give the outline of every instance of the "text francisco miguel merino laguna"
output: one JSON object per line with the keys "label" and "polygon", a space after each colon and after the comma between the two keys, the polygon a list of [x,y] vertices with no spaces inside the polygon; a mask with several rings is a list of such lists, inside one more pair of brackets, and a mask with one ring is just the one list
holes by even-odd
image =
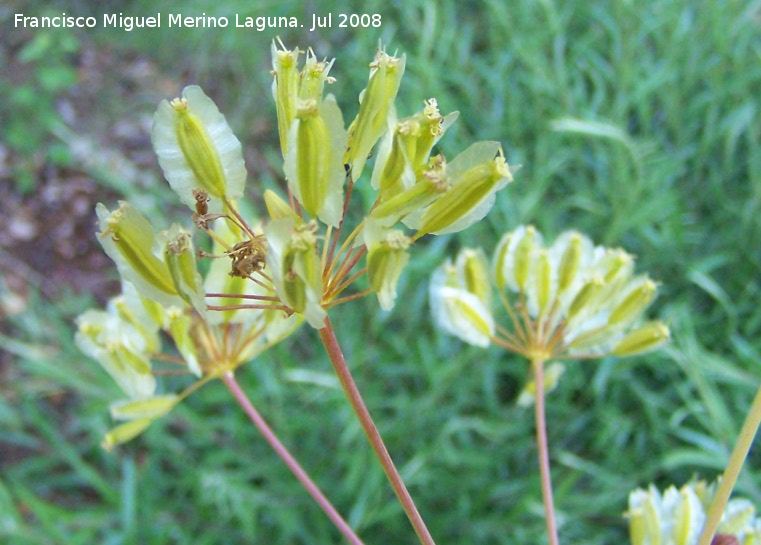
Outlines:
{"label": "text francisco miguel merino laguna", "polygon": [[[233,26],[227,16],[208,16],[204,13],[199,16],[185,16],[181,14],[168,14],[167,27],[212,28],[225,28],[229,26],[240,28],[251,28],[260,31],[271,28],[303,27],[296,17],[275,16],[259,17],[241,17],[235,13]],[[28,16],[21,13],[15,13],[14,24],[15,28],[93,28],[98,26],[98,18],[93,16],[84,17],[67,15],[64,11],[60,16]],[[100,18],[103,28],[117,28],[129,31],[139,28],[162,28],[162,13],[149,16],[127,16],[120,14],[103,14]],[[311,15],[311,29],[331,27],[333,17],[329,14],[325,16]]]}

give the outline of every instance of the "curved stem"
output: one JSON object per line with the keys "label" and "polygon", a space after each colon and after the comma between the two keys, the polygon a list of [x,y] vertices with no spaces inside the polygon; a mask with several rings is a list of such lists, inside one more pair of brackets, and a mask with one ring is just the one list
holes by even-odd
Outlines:
{"label": "curved stem", "polygon": [[326,514],[333,523],[349,542],[355,545],[363,545],[363,543],[332,505],[308,475],[279,440],[272,430],[250,401],[237,382],[232,371],[226,371],[220,377],[247,415],[267,441]]}
{"label": "curved stem", "polygon": [[532,366],[534,371],[535,389],[535,409],[536,435],[538,451],[538,460],[541,478],[541,485],[545,512],[546,528],[550,545],[558,545],[559,541],[554,506],[550,470],[548,443],[546,429],[546,422],[544,396],[544,360],[532,360]]}
{"label": "curved stem", "polygon": [[761,386],[756,394],[727,465],[710,506],[706,522],[698,542],[699,545],[710,545],[723,514],[730,495],[738,477],[761,422]]}
{"label": "curved stem", "polygon": [[355,383],[348,368],[329,319],[326,316],[325,327],[319,330],[319,334],[329,356],[341,384],[359,421],[391,484],[422,545],[436,545],[421,516],[389,454]]}

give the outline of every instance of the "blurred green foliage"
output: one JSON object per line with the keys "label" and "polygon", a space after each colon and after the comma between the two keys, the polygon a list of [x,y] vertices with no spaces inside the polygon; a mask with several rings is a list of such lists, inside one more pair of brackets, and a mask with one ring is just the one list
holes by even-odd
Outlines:
{"label": "blurred green foliage", "polygon": [[[56,98],[77,84],[77,72],[72,63],[73,56],[79,51],[80,43],[74,34],[47,28],[38,31],[15,52],[12,67],[9,58],[0,60],[0,66],[5,65],[3,70],[7,75],[0,80],[0,96],[4,97],[0,112],[0,123],[3,128],[3,142],[21,158],[14,170],[15,188],[22,193],[30,193],[36,186],[33,166],[41,161],[49,161],[54,164],[67,165],[71,159],[68,147],[58,142],[54,135],[56,130],[62,123],[61,117],[56,108]],[[3,21],[8,26],[11,21]]]}
{"label": "blurred green foliage", "polygon": [[[761,2],[668,0],[654,3],[590,1],[483,2],[371,0],[361,10],[384,16],[381,30],[279,31],[287,46],[314,47],[318,56],[336,57],[334,92],[350,120],[378,39],[409,56],[397,110],[407,116],[433,95],[445,113],[458,108],[462,116],[439,146],[452,157],[473,139],[500,139],[510,163],[524,165],[487,219],[461,235],[420,241],[400,287],[400,306],[384,314],[370,298],[334,310],[331,320],[384,437],[438,543],[510,544],[543,542],[543,523],[531,414],[513,404],[527,374],[526,363],[496,349],[478,350],[433,331],[428,317],[427,278],[433,268],[463,245],[493,246],[502,232],[529,221],[551,237],[569,227],[584,230],[597,242],[637,253],[639,268],[663,283],[657,312],[671,324],[675,341],[667,350],[637,359],[572,363],[548,401],[548,424],[562,543],[625,543],[624,510],[629,489],[649,483],[678,485],[696,474],[711,479],[721,470],[761,376],[760,240],[761,236],[761,124],[758,101],[761,91]],[[93,362],[85,361],[72,347],[70,319],[87,303],[69,296],[58,302],[37,301],[1,340],[16,362],[0,396],[1,450],[17,453],[16,460],[6,454],[0,476],[0,535],[14,543],[220,543],[336,543],[337,534],[217,383],[205,388],[135,443],[108,456],[96,446],[109,424],[105,412],[115,388]],[[413,535],[338,387],[314,332],[305,330],[241,372],[241,381],[264,415],[367,543],[413,543]],[[274,109],[270,96],[269,45],[276,32],[228,30],[97,31],[86,38],[125,55],[141,55],[158,65],[166,79],[202,85],[227,116],[249,154],[249,193],[256,203],[262,188],[281,180]],[[41,32],[25,47],[37,69],[27,83],[49,101],[71,83],[65,48]],[[215,15],[308,15],[357,11],[347,1],[226,4],[214,9]],[[752,453],[737,492],[761,503],[761,460]],[[212,14],[207,2],[162,4],[163,13]],[[137,0],[113,9],[136,15],[155,12],[154,4]],[[46,132],[57,114],[34,118],[29,130]]]}

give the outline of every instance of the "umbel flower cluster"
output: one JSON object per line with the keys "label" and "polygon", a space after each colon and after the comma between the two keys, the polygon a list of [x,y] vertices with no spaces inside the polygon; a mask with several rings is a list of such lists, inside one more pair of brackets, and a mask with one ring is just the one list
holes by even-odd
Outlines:
{"label": "umbel flower cluster", "polygon": [[[715,484],[709,485],[704,481],[694,481],[684,485],[679,489],[671,485],[662,494],[655,486],[650,485],[647,490],[639,488],[629,494],[629,506],[626,515],[629,520],[631,545],[696,545],[706,520],[706,513],[715,493]],[[754,504],[745,499],[732,499],[727,504],[716,534],[712,543],[719,545],[761,545],[761,520],[756,515]]]}
{"label": "umbel flower cluster", "polygon": [[[398,280],[409,259],[408,248],[421,237],[458,231],[481,219],[493,205],[495,193],[513,179],[498,142],[477,142],[449,161],[442,153],[434,154],[434,148],[458,114],[441,115],[436,99],[425,100],[421,110],[407,117],[398,117],[394,104],[405,68],[405,57],[390,56],[381,47],[371,63],[367,88],[360,94],[358,114],[347,128],[334,96],[323,94],[334,62],[319,61],[311,51],[289,50],[272,42],[273,86],[287,194],[285,198],[270,190],[255,194],[255,201],[264,201],[269,217],[264,222],[243,217],[239,201],[244,198],[247,176],[240,143],[211,99],[198,86],[185,87],[180,98],[160,103],[154,119],[151,139],[166,180],[192,214],[193,230],[178,225],[157,234],[150,221],[125,201],[114,210],[98,205],[99,241],[116,264],[123,281],[123,293],[108,303],[106,310],[90,310],[79,318],[78,344],[82,351],[98,360],[128,398],[111,406],[114,418],[127,421],[106,435],[106,448],[133,438],[199,385],[245,363],[294,331],[304,320],[317,330],[325,327],[328,308],[367,294],[375,293],[382,308],[389,309],[394,305]],[[200,380],[178,395],[157,393],[156,373],[173,370],[193,373]],[[369,182],[376,193],[372,206],[356,213],[351,191],[365,169],[368,156],[377,145]],[[162,330],[174,342],[174,349],[164,355],[159,334]],[[211,242],[194,247],[193,231],[205,231]],[[360,279],[359,287],[348,289]]]}
{"label": "umbel flower cluster", "polygon": [[[595,245],[584,235],[575,231],[566,231],[549,247],[545,246],[542,235],[532,226],[522,226],[503,236],[497,246],[490,267],[483,249],[463,249],[453,262],[448,260],[434,272],[430,287],[431,305],[434,319],[443,330],[473,345],[485,347],[493,343],[534,361],[547,361],[564,358],[586,359],[611,355],[629,355],[657,348],[669,339],[669,329],[660,321],[642,321],[642,315],[655,298],[657,285],[645,275],[634,275],[634,257],[620,249],[610,249]],[[492,310],[495,289],[512,325],[511,329],[498,325]],[[546,388],[550,389],[563,369],[559,364],[548,367]],[[530,383],[527,394],[533,394]]]}

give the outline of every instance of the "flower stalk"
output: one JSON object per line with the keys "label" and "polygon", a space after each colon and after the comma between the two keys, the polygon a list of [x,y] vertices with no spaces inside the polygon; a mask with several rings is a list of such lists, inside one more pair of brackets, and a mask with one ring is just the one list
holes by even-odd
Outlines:
{"label": "flower stalk", "polygon": [[553,490],[551,480],[548,443],[546,427],[546,419],[544,397],[544,361],[539,359],[532,361],[536,388],[535,401],[535,413],[536,435],[543,502],[545,510],[545,520],[548,537],[549,545],[558,545],[559,543],[553,497]]}
{"label": "flower stalk", "polygon": [[232,371],[226,371],[219,377],[252,422],[262,434],[273,449],[326,514],[336,527],[347,540],[354,545],[365,545],[341,516],[301,466],[280,441],[250,400],[240,387]]}
{"label": "flower stalk", "polygon": [[394,491],[410,521],[422,545],[436,545],[401,477],[378,431],[347,365],[329,318],[325,318],[325,326],[318,332],[345,393],[365,433],[389,480]]}
{"label": "flower stalk", "polygon": [[739,436],[709,508],[706,522],[699,539],[698,545],[710,545],[722,518],[730,496],[757,432],[761,421],[761,386],[757,392],[745,421],[741,429]]}

